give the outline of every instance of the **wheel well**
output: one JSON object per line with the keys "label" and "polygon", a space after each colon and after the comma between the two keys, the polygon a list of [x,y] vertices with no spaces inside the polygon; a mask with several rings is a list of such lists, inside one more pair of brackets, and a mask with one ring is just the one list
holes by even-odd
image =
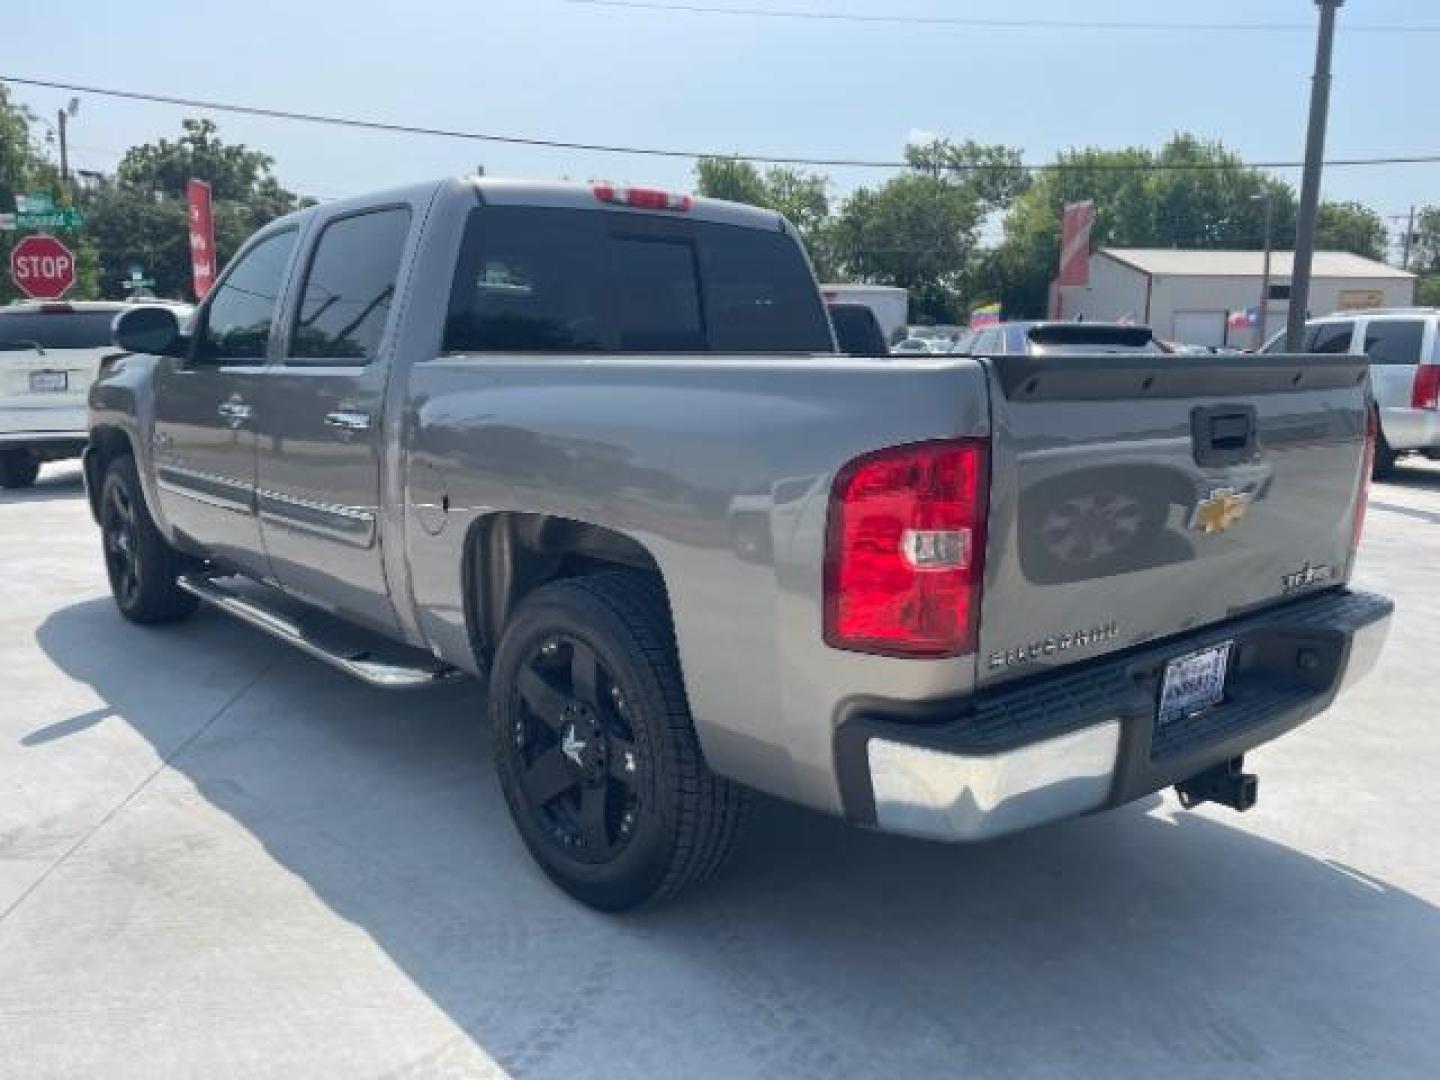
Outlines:
{"label": "wheel well", "polygon": [[518,513],[500,513],[487,516],[473,526],[467,539],[464,562],[464,588],[467,626],[477,660],[482,669],[489,665],[503,629],[511,613],[526,595],[546,582],[623,567],[653,574],[664,591],[664,580],[657,563],[647,549],[631,537],[597,525],[546,515]]}
{"label": "wheel well", "polygon": [[86,487],[92,514],[98,522],[100,489],[110,463],[118,457],[134,453],[128,436],[121,429],[113,427],[97,427],[90,432],[89,448],[92,452],[81,458],[85,473]]}

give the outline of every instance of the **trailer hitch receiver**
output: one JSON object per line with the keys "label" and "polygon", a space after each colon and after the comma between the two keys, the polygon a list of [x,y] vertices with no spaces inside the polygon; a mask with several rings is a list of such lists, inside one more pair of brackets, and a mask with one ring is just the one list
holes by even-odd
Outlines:
{"label": "trailer hitch receiver", "polygon": [[1183,807],[1188,810],[1207,802],[1214,802],[1242,812],[1252,808],[1258,800],[1258,776],[1243,772],[1244,756],[1233,758],[1176,784],[1175,789]]}

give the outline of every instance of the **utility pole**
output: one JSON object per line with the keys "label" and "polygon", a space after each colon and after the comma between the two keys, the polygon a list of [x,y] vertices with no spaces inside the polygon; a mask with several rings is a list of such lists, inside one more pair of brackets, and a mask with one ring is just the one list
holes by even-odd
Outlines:
{"label": "utility pole", "polygon": [[60,160],[60,177],[62,186],[68,188],[69,178],[67,132],[68,115],[67,110],[62,108],[58,112],[58,133]]}
{"label": "utility pole", "polygon": [[1301,347],[1308,310],[1329,104],[1336,14],[1345,0],[1315,0],[1320,16],[1315,69],[1313,78],[1304,171],[1298,216],[1287,329],[1286,350],[1297,353]]}
{"label": "utility pole", "polygon": [[1403,240],[1403,248],[1401,269],[1409,271],[1412,241],[1414,233],[1414,226],[1416,209],[1413,204],[1409,210],[1407,225]]}
{"label": "utility pole", "polygon": [[1264,249],[1257,323],[1254,339],[1254,348],[1258,352],[1265,342],[1269,301],[1273,247],[1273,191],[1268,185],[1263,195],[1264,211]]}

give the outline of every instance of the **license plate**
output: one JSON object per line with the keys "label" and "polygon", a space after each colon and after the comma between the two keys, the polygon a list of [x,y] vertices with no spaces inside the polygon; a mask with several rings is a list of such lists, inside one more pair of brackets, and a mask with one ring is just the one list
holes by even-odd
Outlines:
{"label": "license plate", "polygon": [[31,392],[65,392],[68,388],[68,372],[39,371],[41,372],[31,372],[29,376],[29,384]]}
{"label": "license plate", "polygon": [[1223,698],[1225,679],[1233,642],[1225,643],[1170,660],[1165,668],[1156,723],[1160,727],[1200,712],[1220,702]]}

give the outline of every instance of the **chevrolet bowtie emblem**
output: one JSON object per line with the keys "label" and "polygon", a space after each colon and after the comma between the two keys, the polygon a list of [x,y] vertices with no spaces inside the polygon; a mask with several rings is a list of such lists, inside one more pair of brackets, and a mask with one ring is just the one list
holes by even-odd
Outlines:
{"label": "chevrolet bowtie emblem", "polygon": [[1250,492],[1241,492],[1231,488],[1220,488],[1214,490],[1203,500],[1198,503],[1191,517],[1190,528],[1209,534],[1224,532],[1239,522],[1244,516],[1253,497]]}

